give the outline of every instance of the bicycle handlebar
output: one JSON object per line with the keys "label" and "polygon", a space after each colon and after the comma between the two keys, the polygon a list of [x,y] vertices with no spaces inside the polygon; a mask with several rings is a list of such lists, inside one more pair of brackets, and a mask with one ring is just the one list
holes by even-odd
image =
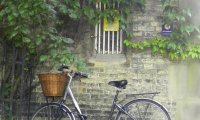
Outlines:
{"label": "bicycle handlebar", "polygon": [[88,78],[88,74],[80,72],[74,72],[74,77],[78,76],[82,78]]}
{"label": "bicycle handlebar", "polygon": [[69,66],[62,64],[58,69],[58,71],[65,72],[65,70],[69,70]]}
{"label": "bicycle handlebar", "polygon": [[72,72],[74,71],[69,72],[70,70],[69,71],[69,66],[62,64],[58,69],[58,71],[60,71],[64,73],[68,72],[71,74],[69,75],[73,77],[73,78],[78,76],[79,77],[84,78],[88,78],[88,74],[80,72]]}

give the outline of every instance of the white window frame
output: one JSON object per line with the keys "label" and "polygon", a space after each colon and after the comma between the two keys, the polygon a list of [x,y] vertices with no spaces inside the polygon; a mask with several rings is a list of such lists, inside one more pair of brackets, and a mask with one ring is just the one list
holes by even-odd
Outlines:
{"label": "white window frame", "polygon": [[[103,28],[103,20],[100,20],[98,24],[96,24],[95,29],[95,50],[97,53],[98,54],[121,54],[123,49],[123,37],[122,30],[120,29],[117,31],[104,31]],[[96,9],[98,9],[102,10],[106,8],[107,7],[100,2],[97,2],[96,5]],[[113,6],[115,8],[116,8],[114,4]],[[119,8],[119,5],[118,6]]]}

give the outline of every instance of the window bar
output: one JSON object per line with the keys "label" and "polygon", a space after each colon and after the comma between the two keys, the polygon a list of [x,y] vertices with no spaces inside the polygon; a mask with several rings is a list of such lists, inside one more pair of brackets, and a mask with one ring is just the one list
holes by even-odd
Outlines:
{"label": "window bar", "polygon": [[[98,33],[97,35],[98,31],[97,32],[98,28],[98,24],[96,24],[95,27],[95,37],[94,35],[95,39],[95,44],[94,42],[95,46],[95,53],[97,50],[97,44],[98,36],[97,38]],[[98,9],[98,3],[96,3],[96,9]]]}
{"label": "window bar", "polygon": [[[100,21],[98,25],[99,26],[99,30],[98,33],[99,31],[98,40],[98,53],[102,52],[101,51],[101,23]],[[101,11],[101,3],[99,1],[99,8]]]}
{"label": "window bar", "polygon": [[122,30],[120,30],[120,54],[122,51],[122,42],[123,44],[122,37]]}
{"label": "window bar", "polygon": [[[103,54],[105,54],[105,31],[103,29]],[[104,3],[104,8],[105,10],[106,6]]]}
{"label": "window bar", "polygon": [[112,55],[114,52],[114,31],[112,31]]}
{"label": "window bar", "polygon": [[103,31],[103,55],[105,52],[105,31]]}
{"label": "window bar", "polygon": [[[114,31],[112,31],[112,54],[114,54]],[[115,8],[115,3],[113,3],[113,8]]]}
{"label": "window bar", "polygon": [[[120,31],[121,31],[120,29],[117,33],[117,47],[118,51],[117,49],[117,54],[119,54],[121,50],[120,49],[120,44],[121,46],[120,40],[121,36]],[[118,1],[117,6],[119,9],[119,3]]]}
{"label": "window bar", "polygon": [[108,44],[108,51],[107,52],[109,55],[110,51],[110,31],[106,32],[108,33],[108,42],[107,40]]}
{"label": "window bar", "polygon": [[95,25],[95,37],[94,35],[95,39],[95,50],[97,50],[97,44],[98,36],[97,38],[98,33],[97,35],[98,30],[97,32],[98,28],[98,25]]}
{"label": "window bar", "polygon": [[117,31],[117,55],[119,52],[119,31]]}

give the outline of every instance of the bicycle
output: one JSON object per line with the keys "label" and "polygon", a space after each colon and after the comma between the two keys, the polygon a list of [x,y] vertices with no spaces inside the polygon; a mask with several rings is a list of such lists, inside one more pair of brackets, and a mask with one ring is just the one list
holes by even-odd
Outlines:
{"label": "bicycle", "polygon": [[[166,108],[156,101],[148,98],[135,98],[132,100],[123,105],[118,102],[118,96],[121,91],[126,88],[127,82],[128,84],[127,80],[122,80],[118,81],[110,81],[108,84],[117,88],[116,93],[113,99],[111,109],[108,120],[171,120],[171,119],[168,112],[167,112]],[[78,117],[81,120],[86,120],[87,118],[86,116],[82,114],[81,110],[74,96],[70,87],[70,84],[74,77],[78,76],[82,78],[88,76],[85,74],[83,74],[79,72],[70,72],[67,74],[69,78],[69,81],[64,92],[63,98],[60,101],[56,102],[47,103],[37,109],[31,120],[73,120],[77,119],[74,117]],[[70,97],[75,107],[76,112],[73,112],[65,103],[65,102],[67,95]],[[69,67],[63,66],[58,70],[65,71],[63,70]],[[114,116],[115,110],[117,110],[118,111],[115,117]],[[156,93],[145,93],[148,94],[158,94]]]}

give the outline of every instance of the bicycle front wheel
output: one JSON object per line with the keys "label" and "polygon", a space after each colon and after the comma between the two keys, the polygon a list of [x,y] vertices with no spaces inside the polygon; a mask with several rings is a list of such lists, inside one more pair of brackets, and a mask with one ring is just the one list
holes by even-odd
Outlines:
{"label": "bicycle front wheel", "polygon": [[55,103],[49,103],[47,104],[46,104],[40,107],[34,114],[31,120],[75,120],[74,116],[69,109],[65,106],[61,104]]}
{"label": "bicycle front wheel", "polygon": [[127,113],[127,114],[123,112],[119,111],[116,117],[116,120],[171,120],[171,119],[167,111],[162,105],[155,101],[150,99],[137,99],[133,100],[124,105],[124,109]]}

